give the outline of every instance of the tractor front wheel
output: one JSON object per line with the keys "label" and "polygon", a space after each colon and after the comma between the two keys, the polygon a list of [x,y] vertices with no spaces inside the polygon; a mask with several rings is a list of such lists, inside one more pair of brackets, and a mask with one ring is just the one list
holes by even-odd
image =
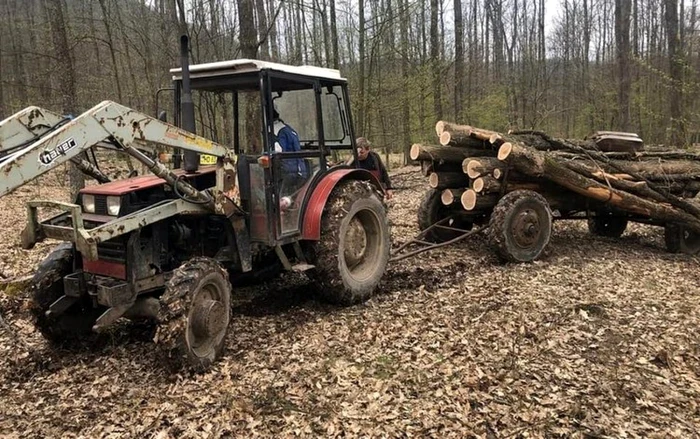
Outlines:
{"label": "tractor front wheel", "polygon": [[381,280],[388,262],[390,247],[390,232],[385,207],[376,191],[368,182],[352,180],[340,183],[332,192],[327,203],[322,220],[321,239],[313,247],[315,269],[310,274],[320,287],[320,293],[324,299],[339,305],[351,305],[368,300]]}
{"label": "tractor front wheel", "polygon": [[185,367],[197,372],[205,371],[220,357],[223,352],[226,335],[231,317],[231,287],[226,270],[217,262],[211,258],[197,257],[186,262],[176,270],[166,286],[166,290],[161,298],[162,307],[156,341],[163,349],[176,368]]}
{"label": "tractor front wheel", "polygon": [[64,295],[64,287],[63,278],[73,271],[74,251],[71,243],[62,243],[53,250],[39,265],[29,284],[32,300],[30,309],[37,328],[49,343],[58,345],[79,340],[92,334],[91,329],[97,318],[104,311],[92,308],[91,304],[80,301],[76,302],[61,314],[54,316],[47,316],[50,306]]}

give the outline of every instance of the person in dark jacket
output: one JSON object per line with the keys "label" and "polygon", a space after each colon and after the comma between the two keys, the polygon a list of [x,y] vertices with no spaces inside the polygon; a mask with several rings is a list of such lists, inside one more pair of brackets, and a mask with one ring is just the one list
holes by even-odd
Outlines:
{"label": "person in dark jacket", "polygon": [[[371,150],[371,143],[364,137],[360,137],[356,139],[356,143],[358,155],[358,167],[369,171],[375,174],[384,188],[387,201],[393,197],[393,192],[391,182],[387,171],[379,155],[375,152]],[[349,166],[353,164],[354,160],[352,157],[348,162]]]}
{"label": "person in dark jacket", "polygon": [[[308,177],[308,170],[303,159],[299,158],[286,158],[282,160],[282,182],[281,195],[290,195],[296,192],[306,181]],[[274,152],[301,152],[301,147],[298,133],[281,119],[277,109],[273,109],[273,138]]]}

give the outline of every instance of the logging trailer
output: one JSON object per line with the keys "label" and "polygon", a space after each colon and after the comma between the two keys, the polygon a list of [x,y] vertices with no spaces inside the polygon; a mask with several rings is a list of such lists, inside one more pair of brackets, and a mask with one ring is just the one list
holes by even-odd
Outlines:
{"label": "logging trailer", "polygon": [[[28,221],[21,238],[25,249],[48,237],[64,241],[39,266],[30,283],[36,326],[49,342],[60,343],[106,328],[122,317],[157,321],[156,340],[176,363],[199,371],[207,368],[221,355],[231,316],[232,286],[241,276],[268,278],[282,269],[306,272],[319,286],[319,293],[327,300],[344,306],[369,299],[385,271],[390,249],[390,237],[381,184],[372,172],[348,166],[329,166],[328,158],[335,150],[357,155],[346,80],[335,70],[305,66],[297,67],[245,59],[189,66],[186,36],[181,39],[182,68],[173,69],[174,125],[107,100],[71,120],[37,107],[30,107],[0,122],[0,197],[69,160],[100,184],[83,188],[74,202],[29,201]],[[196,135],[192,91],[231,102],[233,141],[230,147]],[[94,151],[98,147],[129,156],[144,165],[152,174],[112,182],[99,168]],[[298,131],[300,151],[280,151],[274,114],[277,110]],[[158,160],[164,148],[171,149],[176,162],[181,158],[182,169],[171,170]],[[61,213],[40,222],[39,209],[58,209]],[[200,160],[214,164],[200,168]]]}
{"label": "logging trailer", "polygon": [[439,121],[436,126],[440,146],[413,144],[410,159],[420,161],[424,175],[428,176],[430,188],[424,195],[418,214],[418,223],[422,233],[398,249],[391,260],[398,260],[425,251],[457,242],[482,231],[487,231],[490,244],[503,262],[528,262],[537,259],[548,244],[554,220],[587,220],[589,231],[595,235],[618,238],[622,235],[630,221],[663,226],[667,250],[695,255],[700,249],[700,204],[696,203],[700,187],[700,156],[686,151],[644,151],[642,140],[634,133],[601,131],[584,141],[552,138],[544,133],[532,131],[512,132],[507,135],[463,125]]}

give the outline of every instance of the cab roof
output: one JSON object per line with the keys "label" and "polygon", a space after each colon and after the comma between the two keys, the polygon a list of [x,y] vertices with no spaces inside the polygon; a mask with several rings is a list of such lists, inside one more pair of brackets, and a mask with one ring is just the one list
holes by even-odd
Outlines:
{"label": "cab roof", "polygon": [[[248,75],[252,73],[257,73],[263,70],[268,70],[314,78],[326,79],[334,81],[347,81],[340,74],[339,70],[305,65],[301,66],[294,66],[264,61],[249,59],[237,59],[233,60],[201,64],[194,64],[189,66],[190,74],[190,79],[201,79],[222,76],[227,76]],[[173,74],[173,80],[177,81],[182,79],[182,68],[174,68],[169,71]]]}

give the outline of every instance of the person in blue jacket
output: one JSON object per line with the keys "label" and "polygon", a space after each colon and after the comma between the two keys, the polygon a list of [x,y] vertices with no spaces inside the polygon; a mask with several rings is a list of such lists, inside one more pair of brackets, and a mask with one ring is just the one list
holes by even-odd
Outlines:
{"label": "person in blue jacket", "polygon": [[[308,173],[305,161],[301,158],[284,158],[281,163],[282,177],[282,187],[280,191],[282,195],[290,195],[297,191],[306,181],[308,177]],[[301,146],[298,133],[281,119],[276,107],[273,110],[273,144],[275,153],[286,152],[301,152]]]}

